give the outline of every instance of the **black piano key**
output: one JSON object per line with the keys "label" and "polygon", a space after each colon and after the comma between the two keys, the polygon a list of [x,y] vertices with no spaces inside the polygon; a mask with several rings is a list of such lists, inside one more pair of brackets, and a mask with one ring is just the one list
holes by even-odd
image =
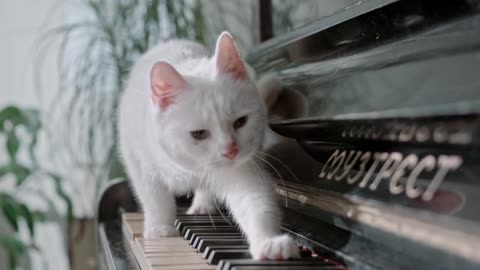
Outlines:
{"label": "black piano key", "polygon": [[240,250],[238,249],[248,250],[249,246],[247,245],[240,245],[238,246],[208,246],[205,250],[202,256],[204,259],[208,259],[212,251],[217,250],[227,250],[231,249]]}
{"label": "black piano key", "polygon": [[258,261],[260,260],[227,260],[221,263],[221,268],[219,267],[218,269],[226,270],[230,270],[234,267],[259,267],[274,266],[278,267],[309,266],[315,267],[322,266],[332,266],[332,264],[319,259],[309,258],[307,259],[300,259],[280,261],[270,260]]}
{"label": "black piano key", "polygon": [[243,235],[238,233],[217,233],[209,234],[211,233],[207,234],[194,234],[190,240],[189,243],[190,245],[194,246],[196,245],[194,244],[203,239],[244,239]]}
{"label": "black piano key", "polygon": [[231,218],[227,217],[226,218],[219,216],[213,216],[209,217],[208,215],[206,216],[197,216],[177,217],[174,222],[174,226],[175,226],[181,221],[220,221],[218,220],[227,221],[233,223],[233,221]]}
{"label": "black piano key", "polygon": [[231,216],[229,215],[221,215],[217,214],[211,215],[206,214],[192,215],[178,215],[177,213],[176,218],[179,219],[187,219],[204,218],[211,218],[209,217],[216,218],[231,218]]}
{"label": "black piano key", "polygon": [[208,216],[210,215],[193,215],[189,216],[176,216],[176,219],[181,220],[209,220],[214,219],[231,220],[229,221],[233,220],[232,217],[228,216],[214,215]]}
{"label": "black piano key", "polygon": [[235,225],[234,223],[228,220],[220,219],[203,219],[199,220],[177,220],[176,225],[175,227],[179,227],[182,223],[185,224],[189,224],[201,226],[204,224],[206,224],[202,226],[214,226],[218,224],[220,225],[226,224],[231,226]]}
{"label": "black piano key", "polygon": [[237,227],[229,226],[220,226],[218,227],[200,227],[188,228],[183,236],[185,240],[190,240],[193,234],[196,233],[213,233],[217,232],[222,233],[241,233],[241,232]]}
{"label": "black piano key", "polygon": [[220,218],[205,219],[201,218],[203,219],[176,219],[174,223],[175,228],[178,224],[182,222],[193,223],[210,223],[209,227],[210,225],[211,227],[212,222],[215,223],[220,222],[224,223],[228,223],[229,225],[233,225],[235,224],[232,220]]}
{"label": "black piano key", "polygon": [[[209,230],[212,232],[228,232],[232,231],[234,232],[238,232],[239,229],[236,227],[225,225],[227,226],[204,227],[206,226],[187,226],[182,229],[183,233],[182,236],[186,237],[188,238],[187,239],[191,238],[194,232],[196,232],[196,230]],[[190,232],[187,237],[187,234],[189,232],[190,230]]]}
{"label": "black piano key", "polygon": [[197,227],[207,226],[224,226],[231,225],[231,224],[225,221],[214,221],[213,225],[211,221],[180,221],[179,223],[178,221],[176,228],[180,233],[182,235],[184,235],[186,231],[185,227],[192,227],[199,226]]}
{"label": "black piano key", "polygon": [[304,266],[298,265],[294,265],[296,266],[239,266],[230,268],[229,270],[345,270],[346,268],[342,266],[324,265],[302,265]]}
{"label": "black piano key", "polygon": [[236,259],[247,259],[251,258],[251,255],[248,249],[216,249],[218,250],[214,250],[209,254],[208,259],[208,264],[215,265],[217,265],[221,260]]}
{"label": "black piano key", "polygon": [[[213,242],[218,241],[220,245],[223,245],[223,242],[228,241],[244,241],[240,244],[243,245],[247,243],[247,241],[242,237],[238,237],[234,236],[230,237],[217,237],[211,236],[209,237],[197,237],[194,242],[193,241],[192,247],[200,251],[200,246],[202,242],[206,242],[209,244],[205,244],[203,245],[211,246]],[[204,248],[201,252],[205,251],[205,249]],[[229,245],[231,244],[227,244],[225,245]]]}
{"label": "black piano key", "polygon": [[197,221],[195,220],[201,221],[218,220],[223,220],[231,222],[233,222],[233,219],[227,217],[215,216],[210,217],[208,216],[196,217],[198,216],[191,216],[193,217],[178,218],[177,216],[176,220],[181,221]]}
{"label": "black piano key", "polygon": [[210,216],[207,215],[203,216],[196,216],[176,217],[176,220],[186,221],[193,220],[225,220],[232,221],[234,220],[230,217],[226,216],[227,217],[217,216]]}
{"label": "black piano key", "polygon": [[243,239],[202,239],[195,248],[195,245],[194,248],[201,252],[204,252],[207,247],[210,246],[230,245],[233,246],[239,245],[243,245],[247,244],[247,241]]}
{"label": "black piano key", "polygon": [[243,234],[239,233],[218,232],[214,233],[194,233],[189,241],[189,245],[193,245],[196,240],[196,239],[201,238],[199,239],[208,238],[242,238],[243,240]]}

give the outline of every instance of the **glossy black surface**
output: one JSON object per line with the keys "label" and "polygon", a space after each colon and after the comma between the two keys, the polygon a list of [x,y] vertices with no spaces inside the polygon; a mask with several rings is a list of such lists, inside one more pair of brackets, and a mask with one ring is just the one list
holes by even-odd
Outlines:
{"label": "glossy black surface", "polygon": [[465,0],[453,1],[415,0],[368,0],[358,2],[342,11],[312,23],[290,34],[286,34],[264,43],[251,53],[247,60],[258,70],[268,65],[272,67],[284,64],[290,65],[297,63],[316,62],[335,57],[343,56],[382,45],[386,43],[404,38],[422,30],[431,28],[439,24],[444,24],[452,20],[478,12],[478,1]]}
{"label": "glossy black surface", "polygon": [[263,44],[248,56],[249,64],[253,66],[259,76],[271,72],[276,73],[286,87],[297,90],[304,94],[309,104],[309,117],[320,117],[372,112],[386,115],[456,113],[478,112],[480,101],[478,90],[478,71],[480,64],[480,30],[479,1],[373,1],[366,1],[313,23],[291,33],[276,37]]}
{"label": "glossy black surface", "polygon": [[268,149],[270,163],[277,168],[271,174],[282,180],[277,183],[278,200],[285,206],[285,227],[308,243],[314,242],[342,260],[350,269],[479,269],[480,253],[476,252],[480,246],[480,214],[478,210],[480,190],[480,113],[480,77],[480,30],[479,1],[373,1],[363,2],[292,32],[265,42],[247,58],[259,75],[274,72],[286,88],[297,90],[305,96],[309,107],[308,114],[304,119],[290,119],[270,123],[272,130],[295,140],[283,142]]}
{"label": "glossy black surface", "polygon": [[[455,230],[473,236],[478,236],[478,224],[471,219],[478,219],[476,208],[478,204],[478,190],[450,182],[456,179],[450,177],[446,179],[437,198],[429,202],[418,199],[410,199],[403,194],[393,195],[381,185],[374,191],[334,180],[318,178],[325,164],[317,160],[327,160],[336,148],[330,147],[331,151],[320,151],[315,148],[307,150],[317,157],[312,157],[294,141],[273,147],[267,152],[276,157],[268,160],[279,171],[281,180],[276,185],[291,187],[303,196],[314,196],[314,201],[322,204],[318,206],[289,198],[292,194],[280,197],[279,201],[284,207],[284,227],[290,230],[300,239],[305,239],[305,245],[310,246],[312,241],[324,250],[330,250],[329,256],[337,255],[350,269],[458,269],[453,267],[460,264],[465,269],[478,269],[478,264],[455,254],[450,248],[440,249],[405,236],[414,236],[419,233],[425,234],[419,228],[404,232],[406,235],[397,235],[395,226],[393,232],[374,227],[355,215],[361,215],[363,207],[373,208],[380,218],[386,214],[404,216],[420,220],[426,220],[446,230]],[[352,206],[343,206],[338,197],[347,199],[358,198],[367,200],[363,202],[355,200]],[[459,244],[465,239],[455,238],[450,241]],[[431,230],[431,237],[436,237],[439,232]],[[349,212],[353,213],[352,217],[347,216]],[[278,172],[272,172],[276,177]],[[361,149],[369,146],[363,145]],[[281,160],[282,166],[277,159]],[[332,194],[336,196],[325,196]]]}
{"label": "glossy black surface", "polygon": [[[310,170],[304,170],[306,164],[288,163],[289,168],[302,174],[297,176],[301,180],[302,184],[343,194],[356,195],[377,200],[396,205],[402,205],[444,215],[456,216],[471,221],[480,222],[480,215],[478,208],[480,189],[479,175],[480,153],[478,148],[480,136],[480,115],[454,115],[442,117],[434,117],[340,120],[311,120],[286,122],[271,125],[272,129],[278,133],[298,139],[300,144],[315,161],[310,161]],[[415,168],[406,168],[402,178],[397,182],[401,190],[392,193],[391,182],[391,175],[380,179],[377,186],[375,177],[389,160],[377,160],[378,164],[373,169],[376,159],[372,156],[376,153],[388,155],[396,154],[400,158],[396,166],[393,161],[388,168],[397,167],[409,156],[414,158],[418,165],[427,155],[435,164],[433,168],[420,171],[415,182],[416,189],[422,189],[423,194],[406,194],[407,175]],[[447,157],[461,163],[445,173],[437,190],[431,192],[431,198],[426,198],[425,193],[439,169],[442,157]],[[372,169],[371,177],[367,179],[367,169],[355,183],[351,183],[347,178],[357,175],[363,162],[360,161],[365,154],[371,153],[371,158],[365,162],[365,167]],[[289,151],[282,150],[284,155],[277,154],[284,162],[291,155]],[[334,153],[338,153],[336,164],[330,159],[330,166],[324,167]],[[349,173],[345,172],[343,177],[340,177],[347,164],[352,165]],[[286,173],[286,180],[295,181]],[[361,185],[362,180],[365,184]]]}

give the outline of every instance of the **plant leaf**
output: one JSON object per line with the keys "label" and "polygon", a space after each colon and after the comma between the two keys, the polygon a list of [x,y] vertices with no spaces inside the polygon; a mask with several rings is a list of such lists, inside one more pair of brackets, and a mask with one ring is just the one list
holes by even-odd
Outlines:
{"label": "plant leaf", "polygon": [[14,126],[19,124],[20,123],[24,122],[24,118],[21,111],[18,107],[12,106],[7,106],[9,107],[5,107],[1,112],[0,110],[0,123],[3,123],[8,120],[11,121]]}
{"label": "plant leaf", "polygon": [[40,128],[41,126],[41,122],[40,118],[41,114],[40,114],[39,110],[33,109],[25,109],[21,111],[25,120],[23,124],[31,134],[31,135],[35,135]]}
{"label": "plant leaf", "polygon": [[18,208],[19,214],[20,215],[24,218],[27,224],[30,234],[30,235],[33,239],[34,235],[34,216],[33,214],[28,208],[25,204],[20,204]]}
{"label": "plant leaf", "polygon": [[27,249],[25,244],[19,240],[16,236],[12,235],[0,235],[0,246],[3,246],[7,251],[9,255],[9,266],[12,270],[16,269],[17,263],[17,258],[25,253],[26,249]]}
{"label": "plant leaf", "polygon": [[[40,222],[46,222],[47,220],[47,212],[41,211],[32,211],[32,215],[34,220]],[[52,221],[51,219],[50,221]]]}
{"label": "plant leaf", "polygon": [[9,132],[7,139],[7,151],[9,155],[11,160],[15,161],[16,160],[16,156],[20,145],[20,143],[18,139],[15,135],[14,132]]}
{"label": "plant leaf", "polygon": [[16,178],[17,182],[17,186],[22,184],[25,180],[31,173],[31,171],[30,169],[19,164],[14,164],[12,165],[11,166],[11,172],[13,172]]}
{"label": "plant leaf", "polygon": [[0,169],[0,179],[5,175],[10,172],[10,166],[8,165],[4,165],[6,166],[1,166]]}
{"label": "plant leaf", "polygon": [[8,221],[15,231],[18,231],[18,214],[16,208],[15,202],[10,196],[4,195],[0,197],[1,198],[0,202],[2,209],[2,211],[4,215]]}
{"label": "plant leaf", "polygon": [[49,173],[49,174],[52,178],[54,181],[56,192],[64,201],[66,203],[67,209],[67,221],[70,225],[71,224],[73,220],[73,204],[71,200],[64,190],[63,190],[61,177],[53,173]]}

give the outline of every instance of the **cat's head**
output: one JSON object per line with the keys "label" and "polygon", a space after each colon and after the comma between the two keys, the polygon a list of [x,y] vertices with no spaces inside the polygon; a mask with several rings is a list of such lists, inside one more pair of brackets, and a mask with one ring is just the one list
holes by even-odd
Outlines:
{"label": "cat's head", "polygon": [[153,131],[155,147],[160,147],[162,152],[167,154],[169,158],[179,166],[189,171],[201,173],[208,169],[220,168],[239,165],[249,160],[252,156],[261,146],[266,125],[266,111],[262,100],[254,84],[249,77],[232,38],[228,33],[224,32],[219,37],[216,44],[215,53],[211,59],[196,62],[198,66],[193,67],[197,72],[186,74],[182,74],[167,62],[156,62],[151,70],[151,94],[154,111]]}

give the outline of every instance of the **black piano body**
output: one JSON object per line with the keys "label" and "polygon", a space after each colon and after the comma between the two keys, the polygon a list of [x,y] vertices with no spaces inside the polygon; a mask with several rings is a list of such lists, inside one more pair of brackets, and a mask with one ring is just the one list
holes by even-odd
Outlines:
{"label": "black piano body", "polygon": [[[272,157],[267,160],[274,168],[271,173],[276,178],[275,189],[284,210],[284,229],[296,237],[297,241],[351,269],[480,269],[480,179],[480,14],[480,1],[372,0],[361,1],[329,16],[264,42],[246,58],[258,74],[275,73],[285,87],[303,93],[309,105],[308,116],[300,119],[287,119],[270,123],[271,130],[291,139],[271,147],[268,152]],[[112,184],[102,198],[99,211],[99,259],[107,269],[136,269],[138,265],[123,241],[117,210],[134,211],[138,208],[126,182]]]}

